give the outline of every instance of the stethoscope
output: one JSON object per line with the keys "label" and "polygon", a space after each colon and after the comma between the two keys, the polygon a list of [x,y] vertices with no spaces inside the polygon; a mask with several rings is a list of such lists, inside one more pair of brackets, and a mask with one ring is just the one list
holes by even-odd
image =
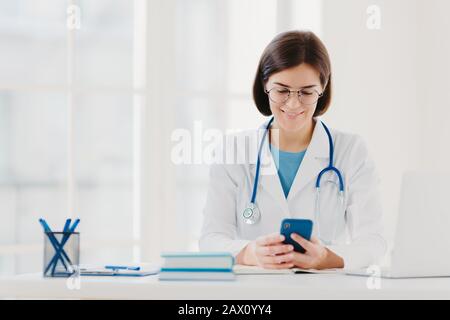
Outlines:
{"label": "stethoscope", "polygon": [[[329,145],[329,164],[318,174],[315,186],[316,190],[315,205],[315,221],[318,222],[318,219],[320,211],[320,192],[321,180],[324,174],[330,171],[335,173],[339,181],[339,191],[338,195],[340,204],[343,208],[344,202],[344,184],[341,172],[334,165],[334,146],[331,134],[327,126],[321,121],[320,121],[328,137]],[[256,166],[256,170],[252,194],[250,202],[243,212],[243,219],[246,224],[253,225],[260,221],[261,214],[256,203],[256,199],[261,163],[261,155],[265,139],[274,120],[272,116],[266,127],[261,141],[259,146]],[[320,239],[320,233],[319,224],[317,223],[317,231]],[[335,234],[336,227],[334,231]],[[334,240],[334,233],[333,238]]]}

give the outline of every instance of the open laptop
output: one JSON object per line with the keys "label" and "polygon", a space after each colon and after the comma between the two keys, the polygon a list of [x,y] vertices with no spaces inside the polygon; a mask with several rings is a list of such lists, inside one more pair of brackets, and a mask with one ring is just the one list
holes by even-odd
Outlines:
{"label": "open laptop", "polygon": [[[381,268],[381,277],[392,278],[435,277],[443,277],[450,276],[450,174],[409,172],[404,174],[402,184],[399,213],[391,258],[391,265],[387,268]],[[359,270],[347,270],[348,274],[368,276],[372,274],[366,269]]]}

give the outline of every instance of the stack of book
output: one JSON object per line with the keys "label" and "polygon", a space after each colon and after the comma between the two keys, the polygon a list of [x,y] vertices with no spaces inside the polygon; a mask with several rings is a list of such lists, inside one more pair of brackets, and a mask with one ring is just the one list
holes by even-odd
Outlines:
{"label": "stack of book", "polygon": [[160,256],[165,260],[159,274],[159,280],[234,280],[235,276],[233,272],[234,259],[232,255],[228,253],[216,253],[194,252],[188,252],[184,253],[164,253]]}

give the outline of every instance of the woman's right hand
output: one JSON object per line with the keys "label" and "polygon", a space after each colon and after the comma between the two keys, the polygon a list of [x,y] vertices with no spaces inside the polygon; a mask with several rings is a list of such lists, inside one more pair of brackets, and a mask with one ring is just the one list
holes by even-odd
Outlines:
{"label": "woman's right hand", "polygon": [[293,258],[293,251],[294,249],[292,245],[287,245],[282,243],[284,240],[284,236],[274,232],[273,234],[262,236],[255,240],[250,242],[237,256],[237,264],[254,265],[269,269],[286,269],[294,267]]}

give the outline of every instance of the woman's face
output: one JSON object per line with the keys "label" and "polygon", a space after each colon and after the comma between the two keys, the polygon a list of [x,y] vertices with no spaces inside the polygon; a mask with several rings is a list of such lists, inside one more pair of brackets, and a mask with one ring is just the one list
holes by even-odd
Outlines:
{"label": "woman's face", "polygon": [[[266,91],[271,91],[269,101],[271,110],[279,129],[291,132],[301,131],[306,126],[310,126],[316,108],[318,95],[322,93],[322,87],[320,81],[320,74],[313,67],[305,63],[300,64],[300,65],[281,71],[270,76],[265,87]],[[287,94],[288,90],[301,90],[302,102],[301,102],[297,92],[291,92],[287,101],[284,101]]]}

